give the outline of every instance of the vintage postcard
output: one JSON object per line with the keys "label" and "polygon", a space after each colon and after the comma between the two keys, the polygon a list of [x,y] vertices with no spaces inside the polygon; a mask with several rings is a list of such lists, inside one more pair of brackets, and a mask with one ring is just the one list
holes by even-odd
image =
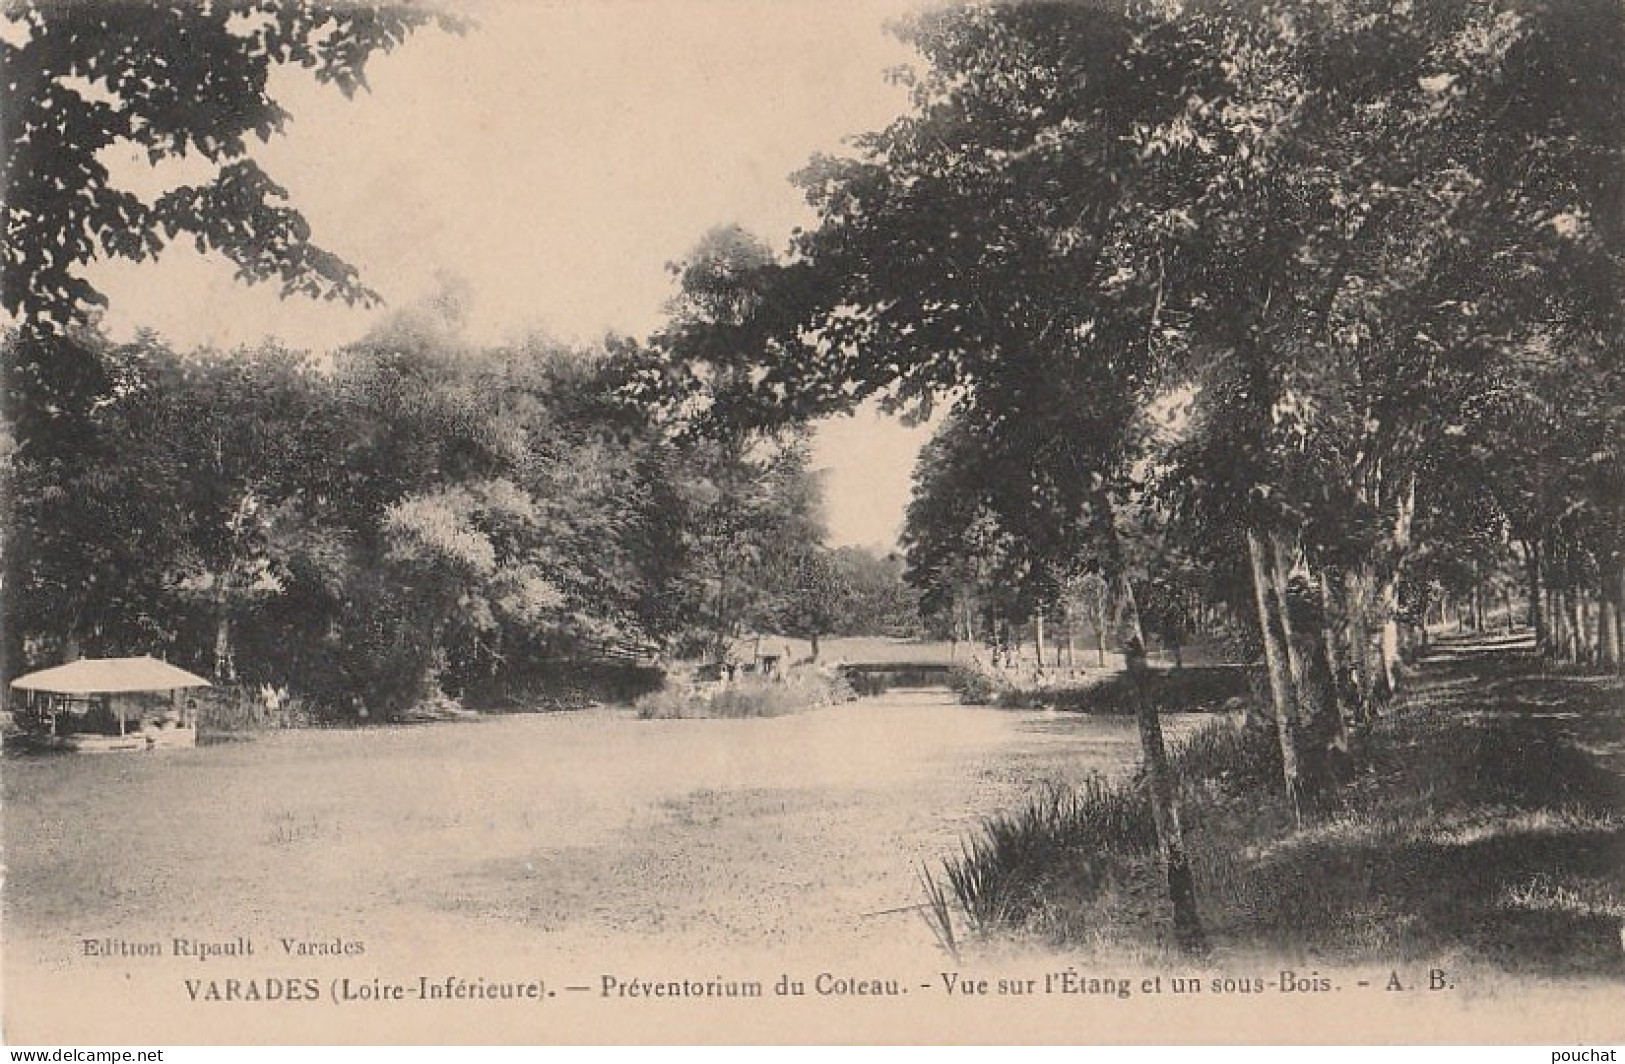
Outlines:
{"label": "vintage postcard", "polygon": [[1619,304],[1625,284],[1625,14],[1613,0],[943,4],[921,0],[478,0],[444,4],[307,0],[9,0],[4,10],[6,257],[2,1034],[8,1045],[884,1043],[1617,1045],[1625,1041],[1625,375]]}

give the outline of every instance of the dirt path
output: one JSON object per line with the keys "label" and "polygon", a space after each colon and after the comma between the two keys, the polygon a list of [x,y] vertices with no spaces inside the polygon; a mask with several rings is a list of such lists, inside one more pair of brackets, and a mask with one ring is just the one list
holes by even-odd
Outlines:
{"label": "dirt path", "polygon": [[[1300,951],[1341,963],[1424,962],[1471,970],[1478,985],[1536,979],[1617,982],[1625,976],[1625,824],[1620,815],[1625,808],[1625,701],[1619,679],[1546,666],[1532,654],[1528,639],[1459,637],[1440,640],[1412,672],[1407,692],[1358,744],[1358,771],[1339,793],[1337,811],[1297,830],[1278,828],[1259,856],[1208,895],[1219,939],[1235,950],[1287,956]],[[1235,852],[1255,839],[1241,835],[1217,840],[1219,852]]]}

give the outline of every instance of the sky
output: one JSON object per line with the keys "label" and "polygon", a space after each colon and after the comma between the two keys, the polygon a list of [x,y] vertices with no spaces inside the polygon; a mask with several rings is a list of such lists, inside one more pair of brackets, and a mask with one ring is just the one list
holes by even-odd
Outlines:
{"label": "sky", "polygon": [[[278,73],[272,93],[294,117],[286,134],[253,152],[311,222],[317,241],[342,256],[395,308],[429,297],[451,278],[471,295],[470,329],[477,339],[499,341],[533,329],[587,343],[610,331],[640,336],[657,326],[674,285],[667,269],[716,224],[739,224],[782,249],[794,228],[815,220],[789,177],[817,152],[838,152],[849,135],[881,127],[906,105],[905,91],[887,81],[886,71],[915,57],[884,28],[919,0],[479,0],[467,6],[477,25],[462,37],[425,29],[367,68],[371,91],[350,100],[298,72]],[[243,286],[223,260],[172,247],[156,264],[99,263],[91,278],[112,298],[105,325],[116,337],[150,326],[177,345],[233,346],[271,336],[320,350],[358,338],[384,313],[278,297],[274,286]],[[819,427],[814,465],[824,467],[831,542],[891,547],[901,524],[913,461],[924,435],[867,410]],[[106,159],[119,182],[145,195],[201,175],[184,163],[153,170],[141,155]]]}

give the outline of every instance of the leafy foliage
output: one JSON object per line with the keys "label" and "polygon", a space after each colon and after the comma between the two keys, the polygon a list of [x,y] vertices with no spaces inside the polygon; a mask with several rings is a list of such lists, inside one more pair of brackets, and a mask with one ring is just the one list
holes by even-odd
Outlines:
{"label": "leafy foliage", "polygon": [[[430,21],[454,30],[459,20],[405,2],[367,5],[310,0],[231,0],[215,3],[26,3],[7,7],[9,31],[0,42],[9,108],[0,182],[7,190],[4,307],[46,333],[84,322],[87,307],[106,301],[82,276],[81,267],[100,256],[147,260],[184,233],[200,251],[220,251],[246,281],[278,280],[284,293],[371,302],[377,298],[341,258],[311,242],[311,228],[280,187],[249,155],[251,140],[266,141],[283,130],[289,116],[268,93],[270,72],[278,65],[298,65],[349,96],[364,86],[368,57],[397,47],[412,31]],[[116,186],[103,158],[107,148],[134,146],[155,166],[166,159],[201,158],[216,169],[207,183],[175,187],[149,201]]]}

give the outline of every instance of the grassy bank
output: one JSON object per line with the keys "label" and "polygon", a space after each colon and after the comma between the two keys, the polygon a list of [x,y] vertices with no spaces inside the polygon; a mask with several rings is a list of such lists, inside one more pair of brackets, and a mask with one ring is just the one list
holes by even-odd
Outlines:
{"label": "grassy bank", "polygon": [[[1227,718],[1216,720],[1173,753],[1204,923],[1219,955],[1266,954],[1352,964],[1451,957],[1526,975],[1625,977],[1625,765],[1625,691],[1618,680],[1541,675],[1534,660],[1517,654],[1473,654],[1464,646],[1425,664],[1406,702],[1377,724],[1356,750],[1356,775],[1318,812],[1298,827],[1277,783],[1278,758],[1271,737]],[[1022,812],[990,823],[944,866],[942,882],[965,924],[983,935],[1033,937],[1051,944],[1159,954],[1167,950],[1168,923],[1149,815],[1142,792],[1132,782],[1041,794]]]}

